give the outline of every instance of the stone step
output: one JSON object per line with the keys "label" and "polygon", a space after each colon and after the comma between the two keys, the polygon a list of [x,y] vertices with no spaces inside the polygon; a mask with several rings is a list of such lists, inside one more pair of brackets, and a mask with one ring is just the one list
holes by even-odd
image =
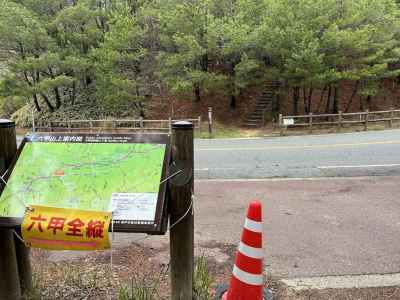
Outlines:
{"label": "stone step", "polygon": [[256,122],[255,121],[251,121],[247,120],[243,123],[247,125],[259,126],[263,123],[262,122],[261,120]]}
{"label": "stone step", "polygon": [[247,120],[251,120],[249,119],[253,120],[257,121],[255,120],[261,120],[262,118],[262,114],[260,115],[253,115],[253,114],[249,116],[248,115]]}
{"label": "stone step", "polygon": [[257,105],[266,105],[271,104],[274,102],[270,101],[260,101],[255,104]]}
{"label": "stone step", "polygon": [[272,110],[272,105],[259,105],[261,106],[256,106],[255,109],[255,111]]}
{"label": "stone step", "polygon": [[251,119],[247,119],[246,122],[249,123],[256,123],[254,124],[262,123],[263,119],[262,118],[258,119],[259,118],[255,119],[249,118]]}
{"label": "stone step", "polygon": [[244,126],[246,127],[257,128],[261,127],[261,124],[249,124],[245,123]]}
{"label": "stone step", "polygon": [[261,116],[251,116],[246,119],[249,121],[251,121],[258,122],[263,120],[263,117]]}
{"label": "stone step", "polygon": [[268,112],[269,110],[264,108],[262,109],[255,110],[250,114],[256,113],[257,114],[261,114],[265,112]]}

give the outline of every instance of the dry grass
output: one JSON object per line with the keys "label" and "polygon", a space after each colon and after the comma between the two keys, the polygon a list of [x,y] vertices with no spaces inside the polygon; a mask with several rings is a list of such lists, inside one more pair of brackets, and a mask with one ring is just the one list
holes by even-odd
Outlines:
{"label": "dry grass", "polygon": [[[69,261],[53,262],[48,260],[49,252],[34,249],[32,258],[34,270],[34,289],[27,299],[31,300],[64,299],[107,300],[111,299],[126,300],[148,300],[169,299],[170,294],[168,264],[163,263],[156,259],[162,251],[167,253],[168,249],[151,249],[134,244],[126,248],[115,250],[113,255],[114,263],[111,271],[109,252],[95,252],[83,258]],[[276,278],[268,277],[265,286],[272,290],[275,300],[351,300],[355,299],[366,300],[391,300],[400,299],[400,287],[369,288],[361,289],[339,289],[311,290],[296,292],[288,288]],[[222,245],[212,245],[219,248],[231,258],[225,263],[218,263],[211,257],[200,256],[197,260],[195,271],[195,280],[194,284],[196,300],[211,300],[213,296],[216,285],[222,283],[229,283],[236,246],[230,245]]]}

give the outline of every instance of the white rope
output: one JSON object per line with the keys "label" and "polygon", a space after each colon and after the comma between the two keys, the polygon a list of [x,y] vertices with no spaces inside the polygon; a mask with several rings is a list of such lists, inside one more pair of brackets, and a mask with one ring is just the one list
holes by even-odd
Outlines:
{"label": "white rope", "polygon": [[112,241],[110,247],[110,262],[111,274],[113,278],[113,247],[112,247],[114,240],[115,236],[114,227],[114,212],[112,212],[111,217],[111,236],[112,234],[111,241]]}
{"label": "white rope", "polygon": [[171,175],[160,182],[160,185],[164,183],[170,179],[171,179],[176,176],[183,172],[182,170],[178,170],[177,172]]}
{"label": "white rope", "polygon": [[1,180],[4,184],[5,185],[7,186],[7,182],[5,181],[3,176],[5,175],[1,176],[0,177]]}
{"label": "white rope", "polygon": [[8,172],[9,170],[8,168],[4,173],[3,175],[0,175],[0,178],[2,182],[6,185],[7,185],[7,183],[4,178]]}
{"label": "white rope", "polygon": [[194,197],[195,197],[194,194],[192,194],[191,201],[190,205],[188,209],[182,217],[181,217],[175,222],[171,225],[170,224],[169,230],[170,230],[175,226],[181,222],[188,214],[192,208],[193,207]]}
{"label": "white rope", "polygon": [[23,238],[14,230],[12,230],[12,231],[17,238],[25,245],[26,245],[26,244]]}

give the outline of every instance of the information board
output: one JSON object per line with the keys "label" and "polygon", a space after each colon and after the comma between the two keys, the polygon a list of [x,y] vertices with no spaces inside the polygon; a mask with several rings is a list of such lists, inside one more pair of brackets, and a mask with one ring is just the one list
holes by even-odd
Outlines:
{"label": "information board", "polygon": [[11,172],[8,172],[8,182],[0,197],[0,226],[12,226],[20,224],[25,211],[26,206],[32,205],[100,211],[113,211],[113,227],[114,231],[161,233],[165,232],[166,216],[166,184],[165,179],[170,156],[168,135],[160,134],[57,134],[39,134],[26,136],[21,145]]}
{"label": "information board", "polygon": [[294,119],[292,118],[284,118],[283,121],[283,125],[286,126],[294,125]]}

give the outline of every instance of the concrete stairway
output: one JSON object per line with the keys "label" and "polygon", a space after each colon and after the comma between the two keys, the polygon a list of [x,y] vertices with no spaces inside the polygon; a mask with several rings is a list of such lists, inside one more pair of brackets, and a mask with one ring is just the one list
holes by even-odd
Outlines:
{"label": "concrete stairway", "polygon": [[274,105],[275,101],[275,97],[278,86],[279,88],[279,83],[274,81],[267,81],[263,93],[257,99],[255,108],[245,120],[244,122],[244,126],[254,128],[258,128],[264,126],[264,117],[265,113],[272,112]]}

